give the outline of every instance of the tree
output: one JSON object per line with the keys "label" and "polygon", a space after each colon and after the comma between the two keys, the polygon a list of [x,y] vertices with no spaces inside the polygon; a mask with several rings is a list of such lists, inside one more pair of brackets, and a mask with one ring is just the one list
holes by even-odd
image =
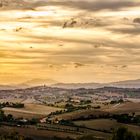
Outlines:
{"label": "tree", "polygon": [[127,128],[122,127],[118,129],[114,134],[112,140],[137,140],[136,138],[136,134],[135,136],[132,132],[129,132]]}
{"label": "tree", "polygon": [[100,137],[100,139],[95,137],[91,135],[86,135],[88,136],[84,136],[77,139],[80,140],[102,140]]}
{"label": "tree", "polygon": [[0,110],[0,121],[3,121],[5,119],[5,115],[3,110]]}
{"label": "tree", "polygon": [[75,107],[71,104],[66,104],[65,107],[67,109]]}
{"label": "tree", "polygon": [[8,114],[6,118],[8,122],[10,122],[14,120],[13,115],[12,114]]}

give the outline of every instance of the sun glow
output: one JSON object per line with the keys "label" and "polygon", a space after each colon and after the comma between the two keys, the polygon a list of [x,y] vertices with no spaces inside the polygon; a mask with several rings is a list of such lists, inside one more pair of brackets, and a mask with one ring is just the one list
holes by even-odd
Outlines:
{"label": "sun glow", "polygon": [[[133,23],[134,19],[139,17],[140,13],[139,6],[130,6],[122,8],[118,8],[117,10],[112,10],[112,7],[107,9],[98,9],[96,10],[89,6],[84,7],[77,3],[73,7],[65,4],[65,3],[53,3],[49,5],[38,6],[26,9],[4,9],[0,11],[0,82],[12,82],[14,78],[14,82],[29,80],[35,77],[38,78],[50,78],[62,82],[68,82],[69,80],[72,82],[86,82],[93,81],[104,82],[138,78],[140,65],[139,48],[140,43],[139,38],[139,23]],[[130,74],[133,70],[134,74]]]}

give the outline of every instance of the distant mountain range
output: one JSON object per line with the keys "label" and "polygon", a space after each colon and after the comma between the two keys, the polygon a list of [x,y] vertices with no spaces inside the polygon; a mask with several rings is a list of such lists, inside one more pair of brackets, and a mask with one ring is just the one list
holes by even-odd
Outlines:
{"label": "distant mountain range", "polygon": [[58,83],[57,81],[50,79],[33,79],[28,81],[27,81],[21,84],[13,85],[0,85],[0,90],[5,90],[21,88],[26,88],[31,87],[44,85],[52,87],[62,88],[69,89],[75,89],[82,88],[93,89],[105,87],[109,87],[126,88],[140,88],[140,79],[134,80],[129,80],[116,82],[106,83]]}
{"label": "distant mountain range", "polygon": [[9,90],[18,88],[19,87],[7,85],[0,85],[0,90]]}
{"label": "distant mountain range", "polygon": [[19,85],[27,85],[31,87],[32,86],[36,86],[43,85],[52,86],[50,85],[55,84],[59,82],[52,79],[31,79],[33,80],[29,80]]}
{"label": "distant mountain range", "polygon": [[29,80],[19,84],[4,85],[0,85],[0,90],[6,90],[4,89],[8,90],[11,89],[26,88],[38,86],[44,85],[51,86],[53,84],[59,83],[57,81],[50,79],[32,79],[30,80]]}
{"label": "distant mountain range", "polygon": [[128,88],[140,88],[140,79],[136,79],[138,80],[132,80],[122,81],[110,83],[107,85],[115,87]]}
{"label": "distant mountain range", "polygon": [[104,87],[104,84],[96,83],[58,83],[50,86],[55,87],[62,88],[71,89],[85,88],[94,88],[92,89]]}
{"label": "distant mountain range", "polygon": [[138,80],[133,80],[121,81],[117,82],[105,83],[58,83],[51,86],[55,87],[64,88],[70,89],[85,88],[89,88],[94,89],[104,87],[111,87],[126,88],[140,88],[140,79],[136,79]]}

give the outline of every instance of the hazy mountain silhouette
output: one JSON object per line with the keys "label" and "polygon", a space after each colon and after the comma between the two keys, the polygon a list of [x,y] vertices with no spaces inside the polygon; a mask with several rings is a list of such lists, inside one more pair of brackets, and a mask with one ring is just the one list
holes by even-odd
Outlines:
{"label": "hazy mountain silhouette", "polygon": [[127,88],[140,88],[140,79],[134,80],[130,80],[122,81],[107,83],[59,83],[56,81],[52,79],[31,79],[33,80],[29,80],[23,83],[10,85],[0,85],[0,90],[7,90],[11,89],[24,88],[38,86],[44,85],[52,87],[64,88],[68,89],[72,89],[85,88],[89,89],[89,88],[93,89],[105,87],[110,87]]}
{"label": "hazy mountain silhouette", "polygon": [[21,84],[25,85],[32,86],[45,85],[49,85],[47,86],[58,83],[59,82],[52,79],[32,79],[27,81]]}
{"label": "hazy mountain silhouette", "polygon": [[111,86],[117,87],[128,88],[140,88],[140,79],[136,79],[138,80],[131,80],[123,81],[115,82],[108,84]]}
{"label": "hazy mountain silhouette", "polygon": [[58,83],[53,85],[53,87],[66,88],[70,89],[73,88],[71,89],[82,88],[94,88],[92,89],[104,87],[106,86],[109,87],[113,87],[128,88],[140,88],[140,79],[136,79],[138,80],[130,80],[122,81],[107,83]]}

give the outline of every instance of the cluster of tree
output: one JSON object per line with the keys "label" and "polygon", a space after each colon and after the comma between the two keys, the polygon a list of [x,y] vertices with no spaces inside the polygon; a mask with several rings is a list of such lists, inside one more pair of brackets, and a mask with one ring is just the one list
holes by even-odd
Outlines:
{"label": "cluster of tree", "polygon": [[3,102],[5,103],[0,103],[0,108],[8,107],[17,108],[24,108],[24,104],[22,103],[17,103],[7,102]]}
{"label": "cluster of tree", "polygon": [[20,125],[24,125],[22,126],[27,125],[35,125],[40,122],[40,120],[36,118],[28,119],[19,118],[14,120],[14,124]]}
{"label": "cluster of tree", "polygon": [[78,110],[86,109],[90,109],[92,106],[91,105],[81,106],[75,106],[69,103],[68,102],[65,106],[66,112],[72,112]]}
{"label": "cluster of tree", "polygon": [[0,135],[0,140],[34,140],[31,138],[22,136],[17,133],[13,133],[9,134],[4,134]]}
{"label": "cluster of tree", "polygon": [[92,108],[96,109],[100,109],[102,107],[98,105],[99,106],[95,106]]}
{"label": "cluster of tree", "polygon": [[80,103],[82,105],[87,104],[91,104],[92,103],[91,100],[81,100]]}
{"label": "cluster of tree", "polygon": [[71,121],[69,120],[65,120],[63,119],[59,121],[59,124],[64,125],[68,125],[73,126],[75,124]]}
{"label": "cluster of tree", "polygon": [[131,123],[139,125],[140,123],[140,115],[136,115],[135,117],[135,113],[132,113],[132,115],[126,114],[116,114],[111,117],[121,123]]}
{"label": "cluster of tree", "polygon": [[109,103],[112,104],[123,103],[125,101],[122,99],[118,100],[113,100]]}
{"label": "cluster of tree", "polygon": [[5,114],[3,110],[0,110],[0,123],[6,122],[11,124],[18,125],[34,125],[38,123],[39,123],[39,119],[37,119],[33,118],[29,120],[29,119],[18,118],[14,118],[13,115],[10,114],[6,115]]}
{"label": "cluster of tree", "polygon": [[3,110],[0,110],[0,122],[13,122],[14,120],[13,116],[11,114],[5,115]]}
{"label": "cluster of tree", "polygon": [[66,110],[58,110],[60,111],[51,112],[48,116],[48,117],[52,115],[57,115],[62,114],[66,112]]}
{"label": "cluster of tree", "polygon": [[[68,104],[65,105],[65,109],[64,110],[54,111],[56,112],[52,112],[47,116],[55,115],[59,115],[65,113],[67,113],[75,111],[85,109],[89,109],[93,107],[91,105],[81,106],[73,106],[73,105],[68,103]],[[97,109],[98,108],[99,110],[100,106],[98,106],[94,108]]]}
{"label": "cluster of tree", "polygon": [[111,118],[111,114],[107,113],[102,113],[104,114],[95,115],[97,114],[88,114],[90,115],[85,114],[80,116],[75,117],[77,118],[72,119],[73,121],[77,121],[84,120],[82,121],[86,120],[99,119],[106,119]]}
{"label": "cluster of tree", "polygon": [[140,140],[140,135],[132,133],[133,132],[129,132],[127,128],[122,128],[124,127],[120,128],[113,134],[112,140]]}

